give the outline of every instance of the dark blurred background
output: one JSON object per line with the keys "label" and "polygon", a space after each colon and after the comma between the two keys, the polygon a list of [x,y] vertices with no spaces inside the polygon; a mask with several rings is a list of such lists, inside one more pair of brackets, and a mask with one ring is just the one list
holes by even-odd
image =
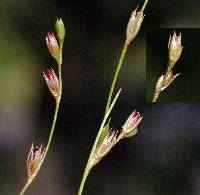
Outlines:
{"label": "dark blurred background", "polygon": [[[49,67],[55,68],[55,63],[48,53],[45,43],[45,36],[48,31],[52,31],[56,17],[62,17],[68,31],[64,46],[63,83],[64,91],[54,138],[47,158],[38,176],[26,194],[33,195],[72,195],[76,194],[90,150],[102,119],[107,96],[113,75],[124,40],[126,26],[132,10],[144,1],[126,0],[61,1],[51,0],[46,1],[32,0],[0,0],[0,85],[1,89],[0,106],[0,194],[17,194],[24,184],[26,177],[26,158],[32,142],[39,145],[47,142],[54,109],[54,102],[42,77],[42,71]],[[96,167],[91,173],[85,186],[84,195],[124,195],[179,194],[183,195],[188,194],[196,195],[200,193],[200,103],[193,102],[145,104],[146,50],[145,33],[151,27],[186,28],[198,28],[200,24],[200,2],[193,0],[167,1],[163,0],[157,1],[150,1],[145,11],[145,18],[141,31],[128,50],[120,76],[117,88],[122,87],[123,91],[113,112],[111,124],[119,130],[129,114],[135,109],[141,112],[144,118],[137,135],[118,144]],[[198,55],[198,51],[194,51],[194,56]]]}
{"label": "dark blurred background", "polygon": [[181,73],[175,80],[167,89],[162,92],[158,99],[159,102],[164,101],[200,101],[200,91],[197,90],[200,82],[200,75],[199,77],[200,69],[199,51],[200,49],[200,41],[199,37],[200,33],[200,28],[150,28],[146,34],[146,96],[146,100],[151,103],[156,83],[159,77],[166,72],[167,68],[168,58],[168,43],[170,35],[172,36],[175,31],[178,37],[181,32],[182,40],[182,44],[184,48],[180,58],[175,65],[172,70],[174,74]]}

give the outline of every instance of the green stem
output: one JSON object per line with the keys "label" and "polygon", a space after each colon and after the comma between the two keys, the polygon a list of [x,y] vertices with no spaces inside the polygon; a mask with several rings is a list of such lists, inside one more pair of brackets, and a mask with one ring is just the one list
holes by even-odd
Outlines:
{"label": "green stem", "polygon": [[171,71],[175,64],[175,63],[168,62],[170,63],[167,64],[169,64],[163,79],[163,83],[165,81],[168,75]]}
{"label": "green stem", "polygon": [[[38,173],[38,172],[42,165],[47,155],[50,145],[52,141],[53,134],[55,129],[55,125],[57,120],[58,110],[59,112],[60,103],[62,92],[62,76],[61,72],[62,72],[61,66],[62,62],[62,46],[60,50],[61,59],[59,64],[58,65],[59,84],[60,93],[59,91],[60,96],[56,100],[56,106],[55,108],[53,120],[49,136],[47,145],[45,149],[43,157],[40,163],[40,167],[39,165],[38,170],[36,170],[36,174],[34,178],[35,178]],[[24,186],[19,195],[23,195],[28,188],[30,184],[31,184],[33,180],[31,181],[27,181],[27,182]]]}
{"label": "green stem", "polygon": [[[52,126],[50,131],[50,135],[49,136],[47,145],[45,149],[44,155],[41,161],[41,163],[37,171],[36,170],[36,175],[37,175],[39,170],[41,167],[47,155],[47,153],[49,149],[50,145],[52,141],[53,134],[55,129],[55,126],[57,118],[58,110],[59,112],[60,98],[57,102],[56,100],[56,106],[55,110],[54,115]],[[30,184],[31,184],[33,180],[31,182],[27,182],[23,188],[20,193],[20,195],[23,195],[27,189]]]}
{"label": "green stem", "polygon": [[84,187],[85,182],[87,178],[92,167],[91,166],[91,161],[95,152],[97,144],[98,144],[99,138],[101,134],[107,120],[118,98],[121,91],[122,90],[119,90],[114,99],[108,110],[104,116],[104,117],[99,130],[94,143],[87,162],[84,172],[81,182],[78,193],[78,195],[81,195]]}
{"label": "green stem", "polygon": [[29,182],[27,182],[24,186],[19,195],[23,195],[31,183]]}
{"label": "green stem", "polygon": [[[109,108],[112,97],[113,92],[115,87],[118,76],[122,65],[123,60],[125,56],[128,46],[126,43],[126,41],[122,50],[120,58],[118,63],[117,68],[115,72],[115,75],[114,75],[110,90],[106,106],[105,114]],[[143,12],[148,2],[148,0],[145,0],[145,1],[142,7],[141,12]]]}
{"label": "green stem", "polygon": [[[91,164],[90,164],[94,154],[100,137],[105,124],[114,105],[119,95],[120,91],[118,92],[113,101],[111,105],[112,97],[118,76],[121,69],[122,64],[127,50],[128,46],[125,41],[125,43],[121,53],[113,79],[109,93],[104,116],[103,120],[97,135],[88,159],[84,172],[79,189],[78,194],[79,195],[81,195],[87,178],[89,174],[92,167]],[[144,11],[145,8],[147,3],[148,3],[148,0],[145,0],[145,1],[141,10],[142,11]]]}
{"label": "green stem", "polygon": [[[62,68],[61,70],[62,59],[58,65],[58,69],[59,81],[59,87],[60,91],[59,93],[60,95],[56,101],[56,105],[54,115],[52,126],[50,132],[49,138],[48,141],[43,157],[41,161],[41,166],[42,164],[43,163],[45,159],[51,143],[52,141],[53,134],[55,129],[55,125],[57,120],[58,110],[59,112],[60,103],[62,92],[62,76],[61,72]],[[62,47],[60,51],[60,52],[62,56]]]}
{"label": "green stem", "polygon": [[141,12],[143,12],[148,2],[148,0],[145,0],[145,1],[142,7]]}
{"label": "green stem", "polygon": [[81,195],[82,194],[85,183],[90,171],[87,167],[86,165],[86,168],[85,168],[83,176],[81,182],[78,193],[78,195]]}
{"label": "green stem", "polygon": [[56,106],[54,116],[52,125],[48,141],[47,145],[45,149],[44,155],[41,161],[41,165],[42,165],[47,155],[50,145],[52,141],[53,134],[55,129],[56,119],[57,121],[57,115],[59,110],[60,100],[58,101],[56,101]]}
{"label": "green stem", "polygon": [[106,107],[105,113],[108,111],[111,101],[113,93],[116,83],[118,77],[122,64],[124,58],[126,53],[127,49],[128,46],[125,44],[122,50],[120,58],[118,63],[117,66],[113,79],[109,93],[107,102]]}
{"label": "green stem", "polygon": [[[164,75],[162,83],[164,83],[167,77],[171,71],[173,67],[175,64],[176,63],[170,63],[169,61],[169,65]],[[155,89],[153,98],[152,102],[154,102],[154,104],[157,100],[161,92],[161,89],[160,91],[156,91],[156,89]]]}

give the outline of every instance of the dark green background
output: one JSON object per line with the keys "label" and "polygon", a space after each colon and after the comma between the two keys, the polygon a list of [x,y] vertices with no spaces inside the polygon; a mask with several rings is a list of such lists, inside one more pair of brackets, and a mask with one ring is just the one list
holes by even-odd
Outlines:
{"label": "dark green background", "polygon": [[[67,34],[64,46],[63,83],[63,96],[54,138],[48,156],[37,178],[26,194],[31,195],[73,195],[77,192],[88,155],[102,119],[107,96],[113,74],[124,40],[126,26],[132,10],[144,1],[124,0],[63,1],[57,0],[42,1],[38,0],[0,0],[0,7],[0,146],[0,194],[12,195],[18,193],[26,178],[25,168],[27,155],[33,141],[35,144],[46,143],[54,108],[54,102],[42,77],[42,71],[49,67],[55,68],[55,63],[48,53],[45,43],[45,36],[48,31],[53,30],[53,24],[57,17],[62,17],[66,25]],[[200,24],[200,2],[192,0],[168,1],[164,0],[156,1],[150,0],[145,12],[145,16],[141,31],[127,53],[117,86],[123,88],[122,92],[116,107],[113,111],[111,125],[119,130],[129,114],[136,109],[144,116],[137,135],[120,143],[96,167],[88,178],[83,195],[145,195],[200,194],[200,103],[196,102],[168,103],[162,103],[153,105],[145,103],[146,51],[145,32],[151,27],[186,28],[198,28]],[[176,86],[183,76],[171,85]],[[179,61],[177,67],[184,72]]]}

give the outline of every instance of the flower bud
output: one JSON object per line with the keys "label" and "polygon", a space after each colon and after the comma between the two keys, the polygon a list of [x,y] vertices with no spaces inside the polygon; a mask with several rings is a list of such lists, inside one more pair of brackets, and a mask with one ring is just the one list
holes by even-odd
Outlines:
{"label": "flower bud", "polygon": [[129,117],[126,121],[122,128],[121,134],[120,134],[122,138],[127,137],[133,136],[136,132],[137,134],[137,126],[141,121],[143,117],[141,116],[139,112],[134,111]]}
{"label": "flower bud", "polygon": [[116,143],[117,139],[117,132],[110,130],[109,131],[101,144],[98,148],[95,154],[90,163],[90,167],[92,167],[98,163],[111,149]]}
{"label": "flower bud", "polygon": [[183,47],[182,45],[181,47],[181,32],[179,36],[176,36],[176,35],[175,31],[173,35],[171,39],[171,34],[170,36],[168,44],[169,54],[169,63],[174,64],[177,62],[180,57]]}
{"label": "flower bud", "polygon": [[59,20],[58,18],[55,24],[55,27],[57,35],[58,40],[61,48],[63,45],[65,34],[65,27],[63,22],[61,18]]}
{"label": "flower bud", "polygon": [[127,47],[130,43],[135,37],[139,31],[144,17],[143,12],[144,11],[137,11],[138,8],[136,8],[132,13],[127,26],[126,33],[126,45]]}
{"label": "flower bud", "polygon": [[50,53],[55,59],[59,64],[60,60],[60,51],[58,43],[53,33],[48,33],[46,37],[46,42],[48,49]]}
{"label": "flower bud", "polygon": [[59,81],[53,69],[49,70],[48,68],[44,73],[43,71],[43,76],[45,80],[50,91],[56,100],[58,100],[60,97],[60,92]]}
{"label": "flower bud", "polygon": [[41,163],[44,153],[44,148],[42,151],[42,144],[39,148],[39,146],[34,147],[32,143],[32,145],[30,151],[28,155],[27,162],[27,168],[28,182],[32,182],[32,181],[35,177],[40,167]]}

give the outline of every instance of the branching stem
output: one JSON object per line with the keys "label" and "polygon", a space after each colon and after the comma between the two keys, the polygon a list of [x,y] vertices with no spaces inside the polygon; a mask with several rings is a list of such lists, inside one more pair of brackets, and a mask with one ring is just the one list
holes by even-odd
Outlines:
{"label": "branching stem", "polygon": [[113,101],[108,110],[106,114],[105,114],[99,130],[94,143],[87,162],[83,176],[81,182],[78,193],[78,195],[81,195],[84,187],[85,182],[87,178],[87,176],[88,176],[91,169],[92,168],[90,162],[91,164],[91,159],[92,159],[96,149],[97,143],[98,145],[99,138],[101,134],[107,120],[117,100],[121,91],[122,90],[119,90]]}
{"label": "branching stem", "polygon": [[[128,46],[125,40],[125,43],[120,56],[115,73],[113,79],[109,93],[108,98],[106,105],[104,116],[103,120],[97,135],[88,159],[84,172],[79,189],[78,194],[78,195],[82,195],[83,189],[87,178],[90,172],[91,168],[92,168],[90,164],[94,154],[100,137],[105,124],[109,116],[111,111],[114,106],[117,99],[119,95],[120,91],[117,94],[112,103],[112,98],[115,87],[122,65]],[[145,0],[145,1],[141,10],[143,12],[148,2],[148,0]]]}
{"label": "branching stem", "polygon": [[122,50],[121,55],[119,59],[119,61],[117,65],[117,66],[113,79],[109,93],[108,99],[107,101],[105,113],[108,111],[111,101],[113,93],[116,83],[116,82],[118,78],[119,73],[121,69],[122,63],[126,53],[128,46],[125,44]]}

